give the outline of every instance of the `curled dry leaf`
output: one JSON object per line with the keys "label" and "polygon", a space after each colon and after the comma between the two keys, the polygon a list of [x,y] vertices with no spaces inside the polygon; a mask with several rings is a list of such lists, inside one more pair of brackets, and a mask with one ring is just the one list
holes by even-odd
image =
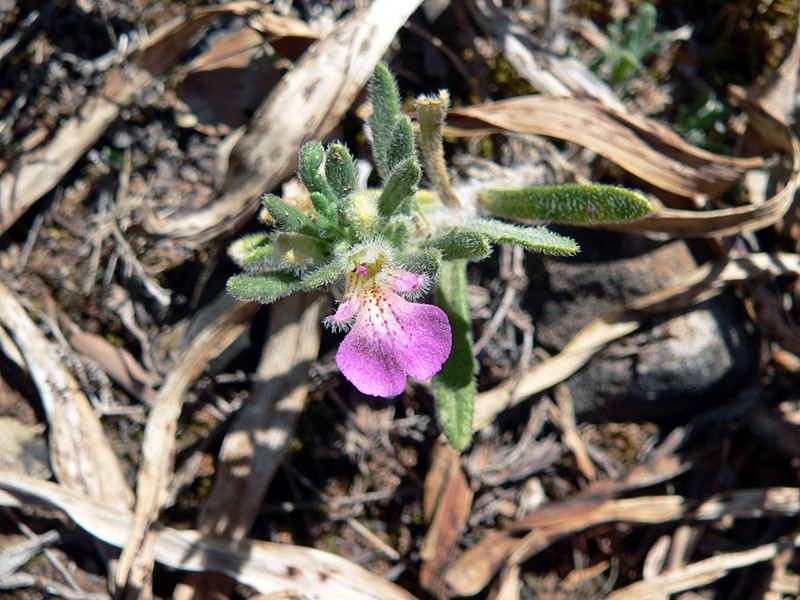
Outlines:
{"label": "curled dry leaf", "polygon": [[[189,571],[215,571],[223,573],[261,593],[269,594],[292,591],[313,598],[341,598],[349,600],[415,600],[414,596],[392,583],[341,557],[313,548],[251,540],[232,541],[202,535],[197,530],[181,530],[156,526],[152,549],[157,561],[171,568]],[[80,527],[98,539],[120,548],[128,537],[134,518],[131,512],[94,501],[85,496],[53,483],[30,478],[14,472],[0,471],[0,505],[16,505],[19,499],[62,510]]]}
{"label": "curled dry leaf", "polygon": [[[234,417],[220,449],[214,481],[210,493],[201,507],[197,528],[204,533],[232,539],[243,539],[251,529],[273,477],[294,434],[297,422],[305,406],[308,394],[309,364],[317,357],[320,343],[320,325],[325,298],[319,293],[307,293],[297,297],[280,300],[271,306],[269,331],[256,374],[256,383],[245,405]],[[197,573],[174,591],[176,600],[207,596],[213,591],[226,585],[217,574]]]}
{"label": "curled dry leaf", "polygon": [[0,174],[0,234],[4,232],[38,200],[52,189],[86,152],[92,147],[119,116],[122,109],[131,104],[140,90],[154,87],[157,78],[169,71],[185,52],[194,35],[212,20],[220,16],[230,14],[247,14],[261,9],[260,3],[246,0],[216,7],[196,9],[160,28],[121,65],[111,70],[97,92],[88,98],[73,117],[64,121],[48,142],[26,155]]}
{"label": "curled dry leaf", "polygon": [[62,362],[48,340],[30,317],[12,291],[0,284],[0,325],[8,331],[21,353],[38,391],[49,426],[49,445],[51,466],[58,480],[69,487],[116,508],[127,508],[133,503],[133,494],[123,474],[123,469],[104,432],[101,424],[78,383]]}
{"label": "curled dry leaf", "polygon": [[702,193],[712,195],[723,191],[739,179],[746,170],[762,166],[763,158],[734,158],[717,155],[689,145],[667,127],[652,119],[618,112],[590,100],[566,97],[525,96],[512,99],[453,109],[448,116],[450,135],[473,135],[499,130],[542,135],[571,141],[587,147],[614,162],[640,178],[662,189],[687,197]]}
{"label": "curled dry leaf", "polygon": [[252,28],[245,26],[219,39],[206,51],[188,65],[186,75],[176,88],[179,101],[176,106],[177,122],[183,127],[192,127],[210,135],[225,136],[233,129],[246,123],[248,118],[280,78],[283,72],[274,51],[270,52],[261,34]]}
{"label": "curled dry leaf", "polygon": [[[448,131],[451,135],[474,135],[498,130],[543,135],[575,142],[591,149],[656,187],[686,197],[719,194],[741,178],[746,171],[763,166],[765,160],[759,157],[739,158],[717,155],[689,145],[663,124],[644,117],[620,113],[587,99],[527,96],[513,99],[454,109],[450,112]],[[739,101],[750,118],[752,124],[773,149],[789,153],[791,161],[790,176],[781,190],[763,204],[699,212],[660,208],[647,219],[607,228],[629,232],[662,232],[677,237],[715,237],[762,229],[777,222],[789,209],[800,180],[800,142],[787,126],[740,93]]]}
{"label": "curled dry leaf", "polygon": [[201,244],[218,236],[235,231],[258,210],[259,204],[255,199],[262,193],[273,188],[289,176],[296,167],[298,149],[308,139],[323,139],[340,120],[370,76],[399,29],[420,4],[421,0],[398,2],[394,0],[378,0],[369,6],[346,17],[324,38],[315,43],[283,78],[260,107],[231,153],[231,166],[219,196],[206,207],[164,222],[154,221],[146,225],[153,233],[181,239],[188,243]]}
{"label": "curled dry leaf", "polygon": [[649,294],[626,308],[590,322],[557,354],[526,371],[518,381],[508,381],[478,395],[475,402],[474,428],[476,432],[489,424],[500,412],[515,405],[534,394],[554,386],[577,371],[610,342],[633,332],[654,312],[668,311],[694,305],[717,295],[733,283],[759,277],[775,277],[781,275],[800,276],[800,255],[789,253],[768,254],[759,252],[740,259],[731,259],[703,265],[693,272],[679,285]]}
{"label": "curled dry leaf", "polygon": [[226,135],[232,129],[244,124],[283,74],[289,63],[286,59],[295,60],[318,37],[306,23],[298,19],[266,11],[262,11],[251,16],[247,25],[220,38],[186,67],[185,76],[176,89],[180,103],[176,108],[180,125],[215,135]]}

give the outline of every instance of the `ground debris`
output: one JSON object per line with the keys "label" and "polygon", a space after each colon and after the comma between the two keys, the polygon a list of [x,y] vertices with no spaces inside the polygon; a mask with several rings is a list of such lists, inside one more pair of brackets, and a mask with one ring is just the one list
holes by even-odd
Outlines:
{"label": "ground debris", "polygon": [[[787,598],[800,596],[800,486],[800,399],[800,214],[793,205],[800,178],[800,146],[795,131],[800,40],[797,6],[791,3],[487,2],[236,1],[217,6],[162,2],[0,2],[0,506],[0,598],[110,598],[113,590],[131,597],[393,600],[471,596],[481,599]],[[449,88],[454,106],[445,131],[459,194],[474,194],[478,186],[605,182],[644,190],[657,209],[652,217],[632,224],[565,231],[585,247],[576,258],[535,257],[509,247],[470,267],[468,293],[478,367],[474,442],[462,455],[445,445],[436,428],[430,386],[413,382],[398,398],[378,401],[358,394],[336,370],[333,358],[340,337],[319,325],[331,306],[327,295],[295,295],[264,308],[230,300],[224,282],[235,271],[225,251],[231,237],[257,232],[258,198],[291,178],[299,145],[313,138],[340,139],[365,163],[362,88],[378,59],[396,71],[402,96]]]}

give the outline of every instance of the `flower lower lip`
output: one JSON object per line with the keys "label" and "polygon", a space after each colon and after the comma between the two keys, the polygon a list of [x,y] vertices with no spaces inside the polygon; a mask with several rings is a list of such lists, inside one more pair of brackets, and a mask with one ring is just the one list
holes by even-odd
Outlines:
{"label": "flower lower lip", "polygon": [[358,254],[373,257],[373,262],[362,262],[346,275],[346,294],[344,300],[326,322],[333,325],[346,325],[355,317],[352,327],[337,351],[336,360],[341,372],[364,394],[385,397],[400,394],[404,389],[409,375],[420,380],[427,380],[438,372],[450,354],[452,339],[451,329],[445,313],[436,306],[409,301],[399,294],[416,292],[426,282],[423,276],[393,266],[382,248],[374,246],[360,250]]}

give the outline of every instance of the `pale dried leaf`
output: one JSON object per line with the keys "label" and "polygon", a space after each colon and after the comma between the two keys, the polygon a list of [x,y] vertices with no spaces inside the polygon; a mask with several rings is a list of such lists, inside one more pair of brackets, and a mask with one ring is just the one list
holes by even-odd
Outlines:
{"label": "pale dried leaf", "polygon": [[177,121],[181,127],[192,127],[206,134],[221,136],[246,123],[250,115],[279,80],[283,71],[278,65],[274,52],[267,52],[264,40],[260,33],[249,27],[243,27],[219,39],[207,50],[193,60],[187,68],[185,76],[176,87],[178,101],[175,108]]}
{"label": "pale dried leaf", "polygon": [[478,431],[492,421],[498,413],[515,405],[534,394],[554,386],[563,381],[578,370],[609,343],[633,332],[654,312],[668,311],[697,304],[717,295],[733,283],[753,278],[800,274],[800,255],[787,253],[772,254],[758,253],[745,258],[705,264],[692,273],[679,285],[649,294],[626,308],[590,322],[557,354],[526,371],[519,380],[510,380],[478,395],[475,402],[474,430]]}
{"label": "pale dried leaf", "polygon": [[[197,528],[204,533],[231,539],[243,539],[251,529],[276,470],[280,464],[286,447],[293,437],[297,422],[306,404],[309,364],[317,357],[320,343],[320,325],[325,299],[315,292],[278,301],[271,306],[269,331],[257,371],[254,389],[241,410],[234,418],[222,444],[218,457],[217,469],[211,491],[201,507]],[[174,591],[176,600],[200,597],[213,597],[216,590],[224,583],[212,574],[196,574]]]}
{"label": "pale dried leaf", "polygon": [[534,43],[529,32],[519,25],[510,20],[504,11],[493,3],[486,0],[470,0],[467,4],[479,25],[493,37],[506,58],[522,77],[542,93],[553,96],[576,96],[594,99],[604,105],[621,113],[626,113],[627,109],[608,85],[600,79],[584,64],[576,58],[559,55]]}
{"label": "pale dried leaf", "polygon": [[[343,558],[317,549],[252,540],[231,541],[203,535],[195,530],[180,530],[156,526],[153,547],[154,556],[160,563],[172,568],[189,571],[213,570],[223,573],[261,593],[270,594],[293,591],[314,600],[341,598],[349,600],[414,600],[414,595]],[[29,478],[12,472],[0,471],[0,503],[12,506],[18,497],[62,510],[80,527],[98,539],[117,547],[123,547],[134,521],[134,513],[99,503],[54,483]]]}
{"label": "pale dried leaf", "polygon": [[659,575],[662,571],[666,562],[671,543],[671,537],[668,535],[661,535],[649,549],[643,563],[642,572],[643,579],[650,579]]}
{"label": "pale dried leaf", "polygon": [[680,195],[691,197],[700,192],[711,195],[721,192],[739,179],[746,170],[763,166],[763,158],[735,158],[716,155],[689,145],[676,134],[661,123],[644,117],[617,112],[590,100],[566,97],[524,96],[516,98],[466,107],[453,108],[448,115],[448,135],[475,135],[500,130],[541,135],[572,141],[591,149],[653,185]]}
{"label": "pale dried leaf", "polygon": [[77,331],[69,336],[69,343],[75,350],[96,362],[107,375],[128,392],[149,402],[153,392],[152,388],[156,383],[155,378],[149,374],[133,356],[123,348],[110,343],[104,337],[81,331]]}
{"label": "pale dried leaf", "polygon": [[578,468],[589,481],[597,480],[597,470],[589,455],[586,445],[581,437],[576,425],[574,406],[569,389],[563,385],[555,387],[554,394],[558,406],[548,403],[553,419],[563,431],[562,439],[565,447],[569,449],[575,457]]}
{"label": "pale dried leaf", "polygon": [[271,42],[277,37],[284,38],[290,37],[305,38],[309,40],[314,40],[318,38],[317,33],[305,21],[287,15],[283,15],[270,11],[264,11],[251,16],[249,21],[251,26],[269,37]]}
{"label": "pale dried leaf", "polygon": [[213,19],[226,14],[244,14],[260,9],[260,3],[247,0],[218,7],[196,9],[162,27],[121,65],[111,71],[98,91],[86,100],[76,114],[61,125],[49,142],[24,157],[0,174],[0,233],[4,232],[41,197],[50,191],[73,166],[100,138],[125,106],[129,105],[140,90],[154,87],[156,78],[167,72],[183,54],[194,34]]}
{"label": "pale dried leaf", "polygon": [[774,558],[787,547],[800,547],[800,535],[786,540],[756,547],[748,550],[721,554],[665,573],[651,579],[638,582],[617,590],[606,596],[606,600],[656,600],[666,596],[706,585],[726,575],[729,571],[757,564]]}
{"label": "pale dried leaf", "polygon": [[[795,515],[800,513],[800,488],[769,488],[752,490],[738,490],[715,496],[697,506],[693,501],[679,496],[659,496],[613,499],[594,498],[573,496],[563,501],[540,508],[516,521],[507,534],[493,534],[463,554],[446,570],[445,579],[450,588],[460,595],[473,595],[485,586],[503,563],[520,564],[566,536],[604,523],[615,522],[646,524],[656,524],[680,519],[699,520],[716,520],[722,517],[747,518],[769,515]],[[511,532],[530,531],[521,539],[510,536]],[[507,556],[501,556],[500,550],[508,551]]]}
{"label": "pale dried leaf", "polygon": [[657,232],[667,233],[674,237],[696,238],[701,237],[715,237],[739,234],[746,231],[758,231],[776,223],[785,215],[794,200],[800,178],[800,143],[790,128],[755,103],[746,98],[741,90],[731,89],[732,96],[741,104],[750,119],[750,123],[768,146],[783,151],[791,156],[791,168],[789,178],[777,194],[765,201],[746,206],[697,212],[693,211],[658,208],[653,215],[641,221],[613,226],[613,229],[632,233]]}
{"label": "pale dried leaf", "polygon": [[21,353],[38,391],[49,425],[50,455],[51,467],[59,481],[68,487],[115,507],[128,508],[133,501],[133,494],[124,477],[122,467],[107,438],[99,420],[78,383],[64,365],[50,343],[30,317],[12,291],[0,284],[0,323],[10,334]]}
{"label": "pale dried leaf", "polygon": [[231,344],[243,331],[247,323],[261,306],[255,303],[239,303],[207,326],[195,337],[181,359],[170,372],[153,400],[153,408],[149,414],[142,444],[142,459],[137,479],[135,518],[117,568],[116,579],[119,589],[123,589],[129,580],[136,589],[142,589],[153,568],[154,535],[152,527],[157,519],[166,496],[173,463],[177,425],[186,392],[194,381],[204,370],[208,362]]}
{"label": "pale dried leaf", "polygon": [[432,450],[431,463],[427,471],[424,483],[423,500],[423,519],[426,525],[430,524],[441,497],[453,468],[453,463],[458,461],[447,446],[443,444],[436,444]]}
{"label": "pale dried leaf", "polygon": [[520,579],[520,567],[516,564],[510,564],[505,566],[500,574],[500,578],[497,593],[491,596],[491,600],[519,600],[522,587],[522,583]]}
{"label": "pale dried leaf", "polygon": [[310,139],[323,139],[340,120],[368,79],[399,29],[422,1],[397,2],[393,0],[378,0],[367,7],[348,16],[325,38],[315,43],[283,78],[261,106],[231,153],[231,168],[218,198],[202,209],[167,221],[154,221],[147,224],[150,231],[198,244],[236,230],[257,211],[259,204],[257,199],[260,194],[275,187],[296,169],[297,154],[302,144]]}
{"label": "pale dried leaf", "polygon": [[[472,503],[473,493],[468,484],[459,461],[460,453],[440,441],[441,448],[435,453],[436,458],[447,465],[446,481],[444,487],[438,495],[438,500],[434,514],[425,537],[425,542],[420,554],[423,563],[420,569],[420,584],[437,597],[441,597],[444,590],[444,569],[451,561],[452,554],[466,524]],[[434,477],[439,477],[443,469],[434,467],[431,471]]]}
{"label": "pale dried leaf", "polygon": [[[635,466],[617,480],[603,480],[592,483],[585,491],[557,503],[541,507],[529,514],[545,518],[554,511],[563,511],[577,510],[600,499],[605,499],[624,492],[666,481],[686,471],[691,467],[691,463],[669,454],[676,440],[667,439],[649,461]],[[445,578],[450,588],[462,595],[472,595],[484,588],[514,550],[518,547],[520,540],[507,532],[502,531],[493,533],[463,554],[449,566]]]}
{"label": "pale dried leaf", "polygon": [[597,577],[609,568],[609,562],[603,561],[590,567],[572,570],[562,581],[560,587],[561,590],[570,592],[579,589],[584,583]]}

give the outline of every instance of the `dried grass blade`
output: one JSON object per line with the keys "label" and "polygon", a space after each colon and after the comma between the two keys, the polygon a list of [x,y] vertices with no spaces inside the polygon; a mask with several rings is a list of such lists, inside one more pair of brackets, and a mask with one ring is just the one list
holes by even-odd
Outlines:
{"label": "dried grass blade", "polygon": [[800,534],[784,541],[767,544],[743,551],[726,553],[693,563],[684,567],[672,570],[647,580],[640,581],[615,591],[606,596],[606,600],[647,600],[653,598],[660,598],[706,585],[726,575],[729,571],[749,566],[775,558],[779,553],[788,548],[800,546]]}
{"label": "dried grass blade", "polygon": [[689,275],[680,285],[649,294],[625,309],[610,314],[589,323],[557,354],[526,371],[518,381],[509,380],[476,397],[474,423],[476,431],[490,423],[496,415],[534,394],[554,386],[571,376],[609,343],[633,332],[654,312],[668,311],[696,304],[715,296],[733,283],[759,277],[800,274],[800,255],[788,253],[769,254],[759,253],[743,258],[705,264]]}
{"label": "dried grass blade", "polygon": [[[669,454],[679,439],[665,441],[651,459],[646,462],[632,467],[621,477],[615,480],[596,481],[581,493],[543,507],[522,517],[518,522],[523,532],[539,526],[544,527],[555,522],[564,522],[563,515],[583,511],[621,493],[669,480],[690,469],[693,462]],[[474,595],[485,587],[506,561],[507,557],[519,547],[520,539],[514,536],[515,530],[494,532],[464,553],[448,567],[445,577],[448,586],[461,595]]]}
{"label": "dried grass blade", "polygon": [[738,96],[738,100],[750,118],[751,125],[758,131],[762,138],[774,148],[787,152],[791,158],[791,168],[789,178],[781,190],[762,204],[723,209],[719,209],[700,212],[659,208],[649,217],[638,222],[616,225],[611,228],[632,233],[656,232],[669,233],[672,237],[691,238],[700,238],[732,235],[747,231],[756,231],[774,224],[782,218],[793,202],[800,182],[800,143],[791,130],[758,105],[744,97],[742,91],[734,91],[733,95]]}
{"label": "dried grass blade", "polygon": [[[341,557],[312,548],[250,540],[232,541],[202,535],[197,530],[180,530],[156,526],[153,547],[154,555],[158,562],[172,568],[189,571],[219,571],[264,594],[293,590],[312,598],[343,598],[349,600],[415,600],[413,596],[398,586]],[[120,547],[126,542],[135,517],[130,511],[112,508],[56,484],[27,477],[14,472],[0,470],[0,504],[13,503],[19,498],[60,509],[89,534],[116,547]]]}
{"label": "dried grass blade", "polygon": [[[256,374],[256,383],[250,397],[233,420],[220,449],[213,486],[200,511],[197,528],[203,533],[236,540],[245,538],[251,529],[273,476],[294,433],[297,421],[306,403],[309,365],[317,357],[320,343],[320,325],[325,299],[318,293],[307,293],[297,297],[280,300],[271,306],[269,333]],[[216,575],[197,574],[175,591],[175,599],[214,597],[222,583]]]}
{"label": "dried grass blade", "polygon": [[[605,523],[617,522],[643,524],[659,524],[680,519],[699,520],[715,520],[725,516],[736,518],[750,518],[768,515],[792,516],[800,513],[800,488],[769,488],[768,489],[738,490],[715,496],[698,505],[693,501],[680,496],[657,496],[615,499],[572,497],[527,514],[513,524],[508,532],[494,534],[464,553],[448,570],[445,577],[448,584],[458,595],[472,595],[484,588],[503,563],[516,564],[523,562],[568,535]],[[511,537],[511,532],[528,531],[522,539]]]}
{"label": "dried grass blade", "polygon": [[177,425],[185,395],[193,381],[201,374],[208,362],[231,344],[242,333],[248,321],[261,306],[255,303],[238,303],[202,330],[194,339],[179,362],[168,374],[163,385],[154,397],[153,408],[149,414],[142,445],[142,461],[138,472],[134,521],[120,559],[116,574],[117,589],[123,589],[129,584],[131,589],[146,593],[145,586],[153,569],[154,536],[153,525],[158,517],[165,497],[173,464]]}
{"label": "dried grass blade", "polygon": [[103,431],[102,426],[78,383],[53,350],[50,343],[30,317],[12,291],[0,284],[0,323],[10,334],[21,353],[30,374],[37,388],[49,426],[49,443],[51,466],[59,481],[71,489],[77,490],[99,501],[118,508],[129,508],[133,501],[133,494],[124,476],[122,467]]}
{"label": "dried grass blade", "polygon": [[[425,538],[424,546],[420,553],[420,557],[423,561],[420,571],[420,584],[436,597],[443,597],[444,590],[444,567],[449,564],[454,550],[469,516],[472,504],[473,492],[469,487],[460,463],[460,453],[452,448],[440,443],[434,455],[435,463],[428,475],[436,481],[429,482],[427,476],[425,488],[437,496],[436,507]],[[444,475],[444,481],[439,480]]]}
{"label": "dried grass blade", "polygon": [[52,189],[85,153],[99,140],[111,123],[119,117],[120,111],[131,103],[137,93],[154,85],[156,78],[169,70],[186,50],[191,39],[203,26],[216,17],[230,13],[243,14],[260,8],[259,2],[243,1],[220,7],[197,9],[165,25],[127,59],[125,64],[115,68],[109,73],[100,89],[85,101],[75,116],[65,121],[55,133],[49,142],[22,158],[0,175],[0,235],[4,232],[37,201]]}
{"label": "dried grass blade", "polygon": [[310,362],[316,359],[319,350],[321,315],[327,299],[317,293],[305,293],[299,298],[285,299],[272,306],[270,331],[256,375],[256,383],[251,396],[241,411],[234,419],[220,449],[218,466],[212,490],[201,510],[199,528],[214,535],[242,539],[249,531],[295,427],[300,414],[306,403]]}
{"label": "dried grass blade", "polygon": [[466,4],[478,24],[494,38],[506,58],[522,77],[542,93],[557,96],[565,96],[572,95],[591,98],[614,110],[625,113],[626,109],[613,90],[577,58],[559,55],[549,49],[545,49],[533,43],[529,32],[506,16],[505,12],[487,0],[470,0]]}
{"label": "dried grass blade", "polygon": [[762,166],[764,161],[760,157],[748,158],[736,158],[717,155],[689,145],[667,127],[651,119],[614,111],[594,101],[567,97],[524,96],[512,99],[453,109],[448,113],[449,135],[466,135],[501,130],[542,135],[572,141],[591,149],[644,180],[660,188],[689,198],[699,193],[714,195],[726,189],[740,178],[746,170]]}
{"label": "dried grass blade", "polygon": [[421,3],[421,0],[398,2],[394,0],[377,0],[366,8],[347,17],[323,39],[315,43],[283,78],[261,106],[231,153],[231,168],[218,198],[205,208],[166,222],[151,222],[146,226],[153,232],[199,244],[237,229],[258,210],[257,197],[266,190],[272,189],[295,170],[299,147],[307,140],[324,138],[340,120],[372,73],[375,65],[385,52],[398,30]]}

